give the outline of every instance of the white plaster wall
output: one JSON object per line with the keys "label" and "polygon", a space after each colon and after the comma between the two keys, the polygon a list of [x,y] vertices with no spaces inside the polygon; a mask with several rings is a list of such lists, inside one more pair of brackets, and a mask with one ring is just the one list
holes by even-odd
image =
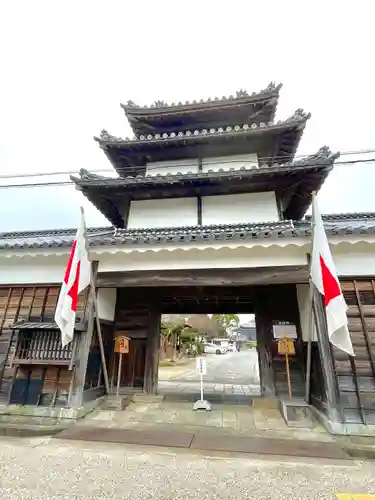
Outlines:
{"label": "white plaster wall", "polygon": [[114,321],[117,295],[117,291],[116,288],[98,288],[97,300],[98,306],[98,312],[99,318],[110,321]]}
{"label": "white plaster wall", "polygon": [[213,224],[224,224],[239,223],[279,221],[279,216],[276,201],[275,192],[265,192],[261,193],[250,193],[230,195],[212,196],[202,197],[202,224],[206,225]]}
{"label": "white plaster wall", "polygon": [[258,167],[258,157],[256,153],[252,154],[240,155],[235,155],[220,157],[216,157],[204,158],[202,161],[202,169],[204,173],[210,170],[217,171],[221,169],[228,170],[232,168],[238,170],[242,168],[252,169]]}
{"label": "white plaster wall", "polygon": [[197,225],[197,198],[179,198],[175,199],[149,200],[131,201],[130,212],[128,222],[128,229],[143,228],[177,227],[180,226],[192,226]]}
{"label": "white plaster wall", "polygon": [[332,248],[334,261],[338,275],[343,277],[346,276],[375,276],[375,245],[373,244],[360,243],[356,245],[344,244]]}
{"label": "white plaster wall", "polygon": [[157,175],[166,175],[171,174],[175,175],[179,173],[198,172],[198,159],[188,159],[186,160],[180,160],[160,162],[153,162],[147,163],[146,168],[146,175],[154,176]]}
{"label": "white plaster wall", "polygon": [[[297,297],[300,319],[301,324],[302,338],[306,343],[309,339],[310,320],[311,306],[309,284],[297,284],[296,287],[297,293]],[[317,337],[316,328],[313,322],[313,333],[311,339],[313,341],[317,341]]]}
{"label": "white plaster wall", "polygon": [[227,248],[223,248],[219,250],[210,249],[186,251],[182,250],[176,250],[172,252],[165,251],[161,251],[157,253],[149,252],[140,253],[129,255],[125,254],[107,255],[101,257],[99,265],[99,272],[107,272],[145,270],[157,270],[196,269],[235,268],[250,268],[274,266],[306,265],[306,255],[303,249],[296,247],[291,247],[281,248],[275,247],[263,248],[259,247],[251,248],[240,247],[235,249]]}
{"label": "white plaster wall", "polygon": [[[143,270],[184,269],[241,268],[293,265],[306,265],[306,254],[311,250],[307,238],[304,246],[289,245],[282,247],[275,246],[261,247],[253,243],[246,247],[246,243],[237,247],[226,246],[218,249],[209,248],[207,241],[201,249],[195,248],[190,250],[174,249],[173,251],[163,250],[156,252],[151,251],[106,253],[92,255],[94,259],[99,260],[99,272],[109,272]],[[67,255],[24,256],[22,259],[16,256],[5,257],[0,251],[0,285],[35,284],[61,284],[64,274],[68,257]],[[375,242],[373,243],[342,244],[332,247],[334,258],[339,276],[375,276]]]}
{"label": "white plaster wall", "polygon": [[20,259],[1,259],[0,253],[0,284],[4,285],[9,284],[17,285],[20,284],[53,284],[60,285],[63,280],[68,259],[68,256],[54,257],[35,257]]}

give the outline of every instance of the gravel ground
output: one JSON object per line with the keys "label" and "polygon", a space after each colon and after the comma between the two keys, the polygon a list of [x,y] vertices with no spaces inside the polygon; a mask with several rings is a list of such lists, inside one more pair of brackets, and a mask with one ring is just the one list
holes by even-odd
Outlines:
{"label": "gravel ground", "polygon": [[359,493],[375,493],[375,463],[357,462],[288,461],[264,460],[250,455],[230,457],[224,455],[209,457],[191,452],[100,443],[69,442],[46,438],[0,438],[0,500],[121,499],[236,499],[255,498],[259,500],[268,499],[334,499],[336,493],[354,492]]}

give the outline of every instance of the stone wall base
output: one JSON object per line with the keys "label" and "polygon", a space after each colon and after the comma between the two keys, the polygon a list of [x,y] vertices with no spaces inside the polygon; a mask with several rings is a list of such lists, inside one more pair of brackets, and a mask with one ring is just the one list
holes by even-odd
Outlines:
{"label": "stone wall base", "polygon": [[36,406],[8,405],[0,406],[0,423],[2,426],[11,425],[30,425],[35,426],[39,425],[44,426],[60,426],[69,425],[80,419],[97,408],[102,402],[104,398],[99,398],[83,404],[80,408],[63,408]]}
{"label": "stone wall base", "polygon": [[313,407],[309,407],[311,408],[316,419],[325,427],[327,431],[334,435],[345,436],[354,436],[375,437],[375,425],[367,425],[356,423],[348,423],[336,422],[329,419],[327,415]]}

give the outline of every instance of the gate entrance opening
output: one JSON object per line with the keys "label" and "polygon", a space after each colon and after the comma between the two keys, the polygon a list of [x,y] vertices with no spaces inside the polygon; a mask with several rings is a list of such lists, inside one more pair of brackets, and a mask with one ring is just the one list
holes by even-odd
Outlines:
{"label": "gate entrance opening", "polygon": [[[256,345],[247,343],[244,349],[239,352],[232,352],[221,355],[207,353],[209,372],[205,381],[212,394],[232,394],[232,399],[240,399],[240,395],[249,397],[253,395],[287,397],[288,390],[284,356],[278,355],[276,342],[273,336],[273,325],[276,320],[294,323],[297,329],[297,338],[295,344],[295,354],[290,360],[290,369],[293,397],[304,397],[304,374],[305,358],[301,333],[296,290],[295,284],[275,285],[233,286],[174,286],[130,287],[118,289],[116,320],[116,332],[125,333],[130,339],[130,351],[123,363],[120,385],[123,391],[142,391],[149,394],[170,393],[181,394],[181,386],[167,378],[167,371],[160,356],[163,315],[178,315],[187,318],[191,315],[216,314],[254,315],[256,324]],[[194,361],[187,370],[183,369],[180,380],[184,385],[184,392],[194,397],[196,385],[195,366]]]}
{"label": "gate entrance opening", "polygon": [[[204,393],[211,402],[246,403],[250,396],[260,396],[260,390],[259,366],[256,337],[255,319],[254,315],[221,314],[211,315],[198,314],[185,316],[168,314],[162,315],[161,340],[159,359],[158,384],[158,393],[164,395],[165,399],[194,400],[200,399],[201,378],[196,369],[196,360],[202,356],[205,360],[207,374],[203,376]],[[251,319],[250,326],[245,324]]]}

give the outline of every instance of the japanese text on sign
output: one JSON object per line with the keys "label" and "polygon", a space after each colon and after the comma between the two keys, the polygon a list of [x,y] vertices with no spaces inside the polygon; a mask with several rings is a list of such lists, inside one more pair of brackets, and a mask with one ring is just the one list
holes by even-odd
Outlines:
{"label": "japanese text on sign", "polygon": [[202,358],[196,358],[196,371],[198,374],[205,375],[207,374],[207,366],[206,359]]}
{"label": "japanese text on sign", "polygon": [[288,338],[284,338],[279,340],[278,341],[278,352],[279,354],[283,354],[294,355],[295,353],[295,348],[294,344],[293,339]]}
{"label": "japanese text on sign", "polygon": [[275,339],[279,339],[286,338],[296,339],[297,337],[297,332],[296,325],[289,323],[285,323],[287,322],[281,323],[282,322],[273,325],[273,335]]}
{"label": "japanese text on sign", "polygon": [[115,352],[122,354],[126,354],[129,353],[129,338],[124,336],[120,336],[115,339]]}

